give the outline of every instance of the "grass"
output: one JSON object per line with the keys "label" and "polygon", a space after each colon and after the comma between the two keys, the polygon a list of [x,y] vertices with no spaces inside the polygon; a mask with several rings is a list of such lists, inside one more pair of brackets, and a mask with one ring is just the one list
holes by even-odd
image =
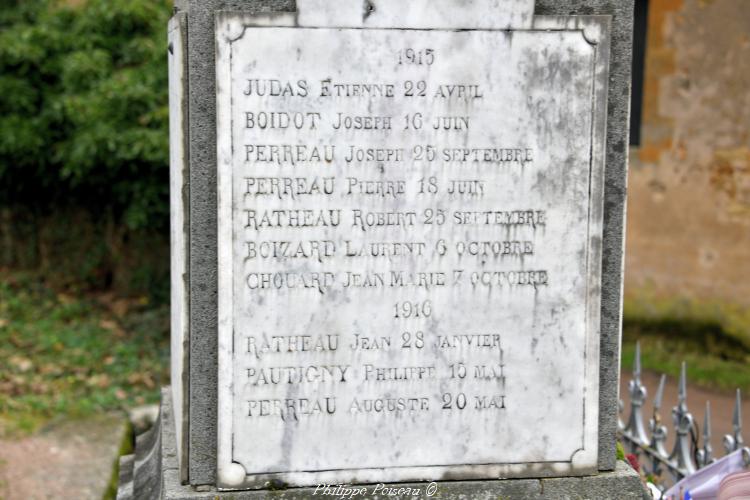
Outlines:
{"label": "grass", "polygon": [[[7,482],[2,479],[0,479],[0,495],[2,495],[2,491],[7,487]],[[0,468],[1,468],[7,463],[4,459],[0,459]],[[4,497],[0,496],[0,500]]]}
{"label": "grass", "polygon": [[663,297],[647,287],[626,295],[624,303],[625,327],[632,326],[647,334],[654,334],[688,340],[696,347],[708,350],[710,354],[742,360],[750,353],[750,307],[719,300],[700,300],[681,297]]}
{"label": "grass", "polygon": [[641,362],[644,369],[666,374],[676,378],[680,376],[681,362],[686,361],[688,382],[710,389],[727,392],[739,388],[745,393],[750,392],[750,352],[732,336],[725,334],[717,324],[710,322],[679,321],[663,319],[639,319],[627,318],[624,324],[623,333],[622,366],[627,372],[633,364],[636,340],[640,342],[641,350]]}
{"label": "grass", "polygon": [[127,431],[120,446],[117,459],[113,463],[110,480],[106,491],[103,496],[103,500],[116,500],[119,481],[119,458],[134,453],[134,438],[132,425],[128,424]]}
{"label": "grass", "polygon": [[682,361],[686,362],[689,383],[720,391],[729,391],[739,387],[744,392],[750,391],[750,307],[719,300],[700,300],[683,297],[662,296],[653,289],[646,287],[626,295],[624,303],[623,345],[622,365],[627,371],[632,367],[636,340],[641,342],[642,366],[646,369],[678,378]]}
{"label": "grass", "polygon": [[167,383],[169,342],[168,338],[169,316],[168,306],[152,306],[144,299],[119,299],[106,294],[70,295],[54,291],[36,276],[0,270],[0,391],[0,432],[32,431],[48,419],[61,416],[82,417],[104,411],[110,411],[158,401],[160,385]]}

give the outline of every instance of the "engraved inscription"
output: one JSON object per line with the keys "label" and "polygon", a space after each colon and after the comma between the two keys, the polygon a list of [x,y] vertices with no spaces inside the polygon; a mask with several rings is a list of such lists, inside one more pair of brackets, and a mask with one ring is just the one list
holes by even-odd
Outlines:
{"label": "engraved inscription", "polygon": [[569,463],[585,440],[588,330],[589,256],[591,241],[593,88],[596,51],[577,31],[449,31],[264,28],[221,49],[231,51],[228,122],[231,203],[231,261],[231,385],[232,459],[251,474],[496,464]]}

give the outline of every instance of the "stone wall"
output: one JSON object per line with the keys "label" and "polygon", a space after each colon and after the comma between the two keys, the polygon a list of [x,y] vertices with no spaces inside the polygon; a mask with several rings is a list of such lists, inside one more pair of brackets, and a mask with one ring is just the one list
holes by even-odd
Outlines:
{"label": "stone wall", "polygon": [[747,0],[650,0],[641,145],[631,151],[628,210],[626,266],[626,297],[631,300],[645,294],[668,300],[675,298],[750,306],[750,9]]}

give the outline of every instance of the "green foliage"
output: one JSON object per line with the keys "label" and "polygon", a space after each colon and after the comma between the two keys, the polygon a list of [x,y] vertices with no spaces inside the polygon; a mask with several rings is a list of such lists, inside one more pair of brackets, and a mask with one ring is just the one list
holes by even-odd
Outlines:
{"label": "green foliage", "polygon": [[616,458],[619,460],[624,461],[625,459],[625,453],[624,448],[621,442],[618,439],[616,446]]}
{"label": "green foliage", "polygon": [[62,206],[74,206],[112,215],[132,228],[166,227],[168,208],[168,84],[166,58],[166,24],[170,10],[170,0],[89,0],[71,5],[50,0],[0,0],[0,205],[55,210]]}

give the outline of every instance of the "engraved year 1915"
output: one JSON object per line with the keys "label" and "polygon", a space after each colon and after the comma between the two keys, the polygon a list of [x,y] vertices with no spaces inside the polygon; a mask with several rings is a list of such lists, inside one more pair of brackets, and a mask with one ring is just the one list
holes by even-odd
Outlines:
{"label": "engraved year 1915", "polygon": [[398,65],[426,65],[428,66],[434,64],[435,60],[435,53],[434,49],[427,48],[425,49],[416,50],[412,48],[405,48],[397,52]]}

